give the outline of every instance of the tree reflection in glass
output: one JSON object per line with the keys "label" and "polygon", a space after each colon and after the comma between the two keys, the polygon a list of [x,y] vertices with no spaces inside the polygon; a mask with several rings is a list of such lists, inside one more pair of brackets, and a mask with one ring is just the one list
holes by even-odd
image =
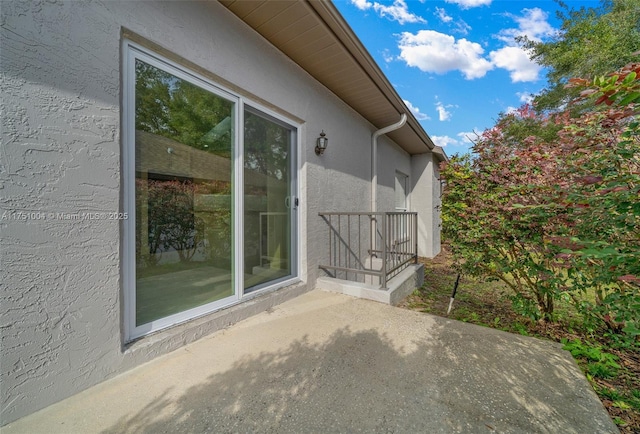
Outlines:
{"label": "tree reflection in glass", "polygon": [[234,292],[232,273],[232,224],[231,191],[233,146],[234,140],[232,126],[234,103],[190,82],[137,59],[136,63],[135,108],[136,144],[136,325],[140,325],[199,306],[232,296]]}

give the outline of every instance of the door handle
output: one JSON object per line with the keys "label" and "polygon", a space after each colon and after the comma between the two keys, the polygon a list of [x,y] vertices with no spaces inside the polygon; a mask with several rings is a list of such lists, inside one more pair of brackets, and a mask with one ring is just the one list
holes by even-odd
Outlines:
{"label": "door handle", "polygon": [[[285,196],[285,206],[288,210],[291,206],[291,196],[287,196],[286,198]],[[293,199],[294,208],[297,208],[299,205],[299,200],[297,197]]]}

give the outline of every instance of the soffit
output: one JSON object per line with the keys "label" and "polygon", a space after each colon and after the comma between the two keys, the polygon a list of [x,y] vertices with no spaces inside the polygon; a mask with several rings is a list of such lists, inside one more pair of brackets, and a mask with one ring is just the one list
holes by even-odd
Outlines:
{"label": "soffit", "polygon": [[435,146],[427,134],[407,108],[400,97],[361,43],[330,1],[288,0],[219,0],[222,4],[369,121],[377,128],[382,128],[397,122],[401,113],[407,113],[408,120],[405,126],[388,134],[397,144],[411,154],[418,154],[430,151]]}

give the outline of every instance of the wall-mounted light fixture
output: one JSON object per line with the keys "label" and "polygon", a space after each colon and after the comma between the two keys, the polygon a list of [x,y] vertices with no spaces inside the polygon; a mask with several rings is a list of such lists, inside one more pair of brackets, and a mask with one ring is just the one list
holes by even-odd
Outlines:
{"label": "wall-mounted light fixture", "polygon": [[322,155],[326,149],[328,144],[328,138],[326,138],[326,134],[322,131],[317,139],[316,143],[315,150],[316,155]]}

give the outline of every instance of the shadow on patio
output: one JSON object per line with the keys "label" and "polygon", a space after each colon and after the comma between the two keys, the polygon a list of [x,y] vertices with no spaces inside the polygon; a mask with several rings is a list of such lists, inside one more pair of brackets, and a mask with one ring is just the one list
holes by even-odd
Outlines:
{"label": "shadow on patio", "polygon": [[[242,357],[230,370],[210,376],[204,383],[190,388],[176,402],[160,397],[134,415],[121,418],[116,425],[104,432],[131,432],[157,433],[162,432],[260,432],[383,431],[424,427],[429,425],[424,419],[434,410],[440,412],[446,410],[446,404],[437,403],[438,390],[430,386],[421,367],[428,359],[429,350],[427,346],[416,347],[411,354],[403,355],[397,351],[385,336],[373,330],[354,332],[347,327],[337,331],[321,344],[311,343],[306,337],[293,343],[283,351]],[[423,407],[426,399],[443,408],[439,410]],[[164,417],[157,418],[168,407],[175,408]],[[415,382],[424,384],[417,388]]]}
{"label": "shadow on patio", "polygon": [[406,432],[596,433],[618,432],[570,355],[554,344],[323,291],[313,291],[152,362],[9,426],[8,432],[102,432],[106,433],[259,432]]}

